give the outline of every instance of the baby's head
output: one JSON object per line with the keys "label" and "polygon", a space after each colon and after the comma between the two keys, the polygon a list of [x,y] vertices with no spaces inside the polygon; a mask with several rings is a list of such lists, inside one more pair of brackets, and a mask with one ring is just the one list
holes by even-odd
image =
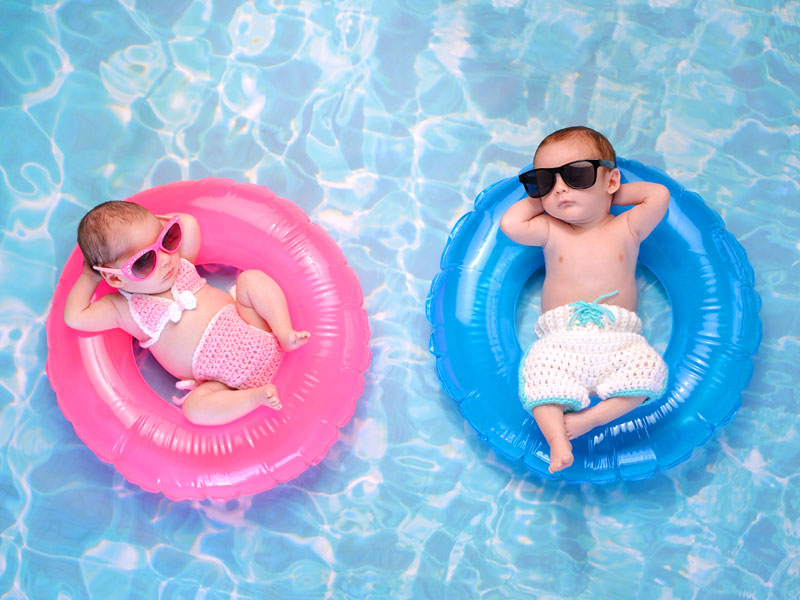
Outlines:
{"label": "baby's head", "polygon": [[574,126],[558,130],[545,137],[539,145],[534,155],[534,166],[536,166],[536,158],[540,151],[549,144],[562,143],[570,143],[584,147],[588,154],[585,158],[593,158],[604,159],[616,164],[616,154],[612,145],[609,141],[603,134],[585,126]]}
{"label": "baby's head", "polygon": [[91,209],[81,220],[78,227],[78,244],[87,262],[91,267],[112,265],[123,257],[130,249],[128,232],[131,228],[156,218],[149,210],[138,204],[126,201],[107,201]]}
{"label": "baby's head", "polygon": [[590,222],[609,213],[614,193],[619,189],[620,175],[616,165],[616,155],[612,145],[601,133],[587,127],[577,126],[559,130],[548,135],[539,145],[534,155],[534,169],[520,175],[520,180],[531,197],[541,199],[543,208],[550,215],[573,224]]}
{"label": "baby's head", "polygon": [[179,271],[180,255],[178,251],[181,245],[182,231],[179,218],[175,216],[164,224],[150,211],[135,203],[124,201],[109,201],[95,207],[81,220],[78,230],[78,243],[89,266],[100,273],[110,286],[133,293],[158,294],[170,289]]}

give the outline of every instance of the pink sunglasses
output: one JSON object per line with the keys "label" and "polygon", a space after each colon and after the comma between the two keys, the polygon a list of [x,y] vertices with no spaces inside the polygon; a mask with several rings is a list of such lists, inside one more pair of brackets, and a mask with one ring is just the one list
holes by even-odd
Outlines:
{"label": "pink sunglasses", "polygon": [[157,253],[159,249],[171,254],[179,249],[182,239],[182,227],[178,215],[171,217],[159,235],[155,243],[137,252],[119,269],[94,266],[94,270],[115,274],[122,274],[134,281],[142,281],[147,279],[155,272],[157,264]]}

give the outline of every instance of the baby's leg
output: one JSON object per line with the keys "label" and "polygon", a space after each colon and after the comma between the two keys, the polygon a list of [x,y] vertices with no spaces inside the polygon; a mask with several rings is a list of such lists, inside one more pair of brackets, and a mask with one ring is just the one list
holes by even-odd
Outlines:
{"label": "baby's leg", "polygon": [[261,387],[241,390],[230,388],[221,382],[209,381],[201,384],[185,397],[182,407],[184,413],[188,420],[197,425],[222,425],[233,421],[247,414],[262,404],[277,410],[282,407],[278,397],[276,387],[272,384],[267,384]]}
{"label": "baby's leg", "polygon": [[274,280],[263,272],[256,270],[245,270],[237,277],[236,297],[237,309],[240,315],[245,321],[254,326],[274,333],[284,350],[294,350],[307,342],[310,336],[308,331],[297,331],[293,329],[284,293]]}
{"label": "baby's leg", "polygon": [[563,407],[558,404],[546,404],[533,407],[533,415],[538,425],[550,447],[550,465],[549,469],[551,473],[561,470],[570,466],[573,462],[572,448],[566,433]]}
{"label": "baby's leg", "polygon": [[643,403],[645,397],[639,396],[631,397],[622,396],[605,399],[594,406],[577,412],[567,413],[564,417],[567,439],[574,439],[586,433],[594,428],[608,423],[631,411]]}

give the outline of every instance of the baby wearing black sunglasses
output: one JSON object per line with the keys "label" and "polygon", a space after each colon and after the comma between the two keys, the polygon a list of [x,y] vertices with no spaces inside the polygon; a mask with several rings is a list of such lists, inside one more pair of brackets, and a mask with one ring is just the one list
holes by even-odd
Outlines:
{"label": "baby wearing black sunglasses", "polygon": [[[519,177],[529,196],[512,205],[501,218],[500,228],[514,242],[543,248],[545,267],[541,313],[535,328],[538,338],[524,356],[520,368],[519,391],[523,406],[532,413],[550,448],[550,472],[555,472],[571,466],[573,460],[571,440],[618,418],[641,404],[664,394],[668,370],[662,358],[641,335],[642,323],[637,315],[638,293],[635,275],[639,246],[665,216],[670,196],[665,186],[647,181],[621,184],[614,149],[604,135],[586,127],[569,127],[548,135],[534,153],[534,169]],[[610,212],[612,204],[631,207],[617,215]],[[590,407],[590,394],[602,400]]]}
{"label": "baby wearing black sunglasses", "polygon": [[[202,425],[227,424],[263,404],[277,411],[282,407],[274,384],[270,383],[284,352],[297,349],[308,341],[310,333],[293,329],[284,293],[274,280],[260,270],[245,270],[237,276],[235,299],[227,292],[206,284],[193,265],[202,241],[197,219],[187,214],[156,215],[136,203],[112,200],[99,205],[85,215],[78,228],[78,243],[84,255],[84,269],[67,297],[64,318],[69,326],[82,331],[101,331],[120,328],[139,340],[142,347],[149,347],[156,360],[170,373],[181,380],[175,386],[190,393],[178,401],[189,421]],[[117,292],[104,295],[92,302],[95,290],[102,278]]]}

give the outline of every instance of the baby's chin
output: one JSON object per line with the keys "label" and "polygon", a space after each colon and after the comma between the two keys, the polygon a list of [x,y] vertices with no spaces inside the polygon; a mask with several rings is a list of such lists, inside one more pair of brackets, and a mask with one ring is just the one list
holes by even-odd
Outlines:
{"label": "baby's chin", "polygon": [[580,225],[585,223],[590,220],[586,216],[581,213],[577,211],[567,210],[563,210],[552,216],[566,223],[572,225]]}
{"label": "baby's chin", "polygon": [[551,214],[551,215],[560,220],[571,225],[580,226],[586,226],[594,223],[598,224],[603,222],[607,217],[609,213],[596,213],[588,212],[579,206],[574,204],[565,206]]}
{"label": "baby's chin", "polygon": [[163,293],[169,291],[175,283],[176,276],[171,276],[169,278],[154,282],[147,282],[143,285],[123,286],[123,290],[129,293],[147,294],[152,295]]}

